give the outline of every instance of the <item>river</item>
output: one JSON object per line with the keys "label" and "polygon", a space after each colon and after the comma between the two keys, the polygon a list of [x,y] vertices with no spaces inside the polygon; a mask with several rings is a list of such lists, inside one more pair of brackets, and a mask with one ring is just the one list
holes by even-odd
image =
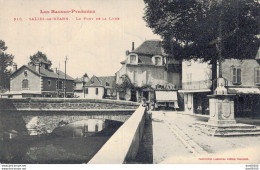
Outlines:
{"label": "river", "polygon": [[[0,163],[23,164],[72,164],[87,163],[97,152],[115,132],[123,123],[116,121],[104,119],[85,119],[71,123],[62,123],[50,133],[42,134],[37,134],[31,130],[30,135],[15,135],[16,130],[10,131],[10,127],[5,135],[9,135],[9,136],[2,136],[2,139],[0,141]],[[4,129],[9,125],[11,126],[15,126],[15,122],[11,121],[13,119],[7,119],[3,120],[3,115],[2,113],[1,121],[2,125],[7,124]],[[10,132],[15,136],[10,138],[10,136]]]}

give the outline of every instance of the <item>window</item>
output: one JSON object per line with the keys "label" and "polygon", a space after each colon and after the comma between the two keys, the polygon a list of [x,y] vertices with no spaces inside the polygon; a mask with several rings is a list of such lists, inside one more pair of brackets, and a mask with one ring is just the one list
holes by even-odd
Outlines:
{"label": "window", "polygon": [[255,68],[255,83],[260,85],[260,68]]}
{"label": "window", "polygon": [[27,70],[24,71],[24,76],[27,77],[28,73],[27,75]]}
{"label": "window", "polygon": [[85,88],[85,94],[88,94],[88,88]]}
{"label": "window", "polygon": [[136,56],[134,55],[130,55],[130,63],[132,64],[136,63]]}
{"label": "window", "polygon": [[133,82],[136,83],[137,83],[137,71],[134,71],[133,74]]}
{"label": "window", "polygon": [[28,89],[28,80],[26,79],[25,78],[22,82],[22,89]]}
{"label": "window", "polygon": [[151,71],[147,71],[146,74],[147,74],[146,77],[146,81],[149,85],[151,82]]}
{"label": "window", "polygon": [[60,90],[61,89],[63,88],[63,82],[64,81],[61,80],[57,81],[57,83],[56,88]]}
{"label": "window", "polygon": [[96,95],[98,95],[98,88],[96,88]]}
{"label": "window", "polygon": [[233,84],[241,84],[241,68],[233,67],[232,70],[232,80]]}
{"label": "window", "polygon": [[161,65],[161,58],[159,57],[155,57],[155,65]]}
{"label": "window", "polygon": [[51,80],[48,80],[48,86],[51,86]]}

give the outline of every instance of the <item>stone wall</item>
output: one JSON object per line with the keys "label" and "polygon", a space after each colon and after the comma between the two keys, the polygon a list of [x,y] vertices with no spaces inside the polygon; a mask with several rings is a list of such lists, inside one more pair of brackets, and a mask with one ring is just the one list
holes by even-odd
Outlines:
{"label": "stone wall", "polygon": [[138,103],[132,102],[121,101],[104,99],[83,99],[51,98],[29,98],[27,99],[23,98],[21,99],[0,99],[0,111],[7,111],[22,110],[31,111],[38,110],[49,111],[47,110],[54,111],[63,111],[61,110],[67,111],[71,110],[78,111],[82,111],[109,110],[135,110],[139,105]]}
{"label": "stone wall", "polygon": [[103,146],[97,153],[88,163],[91,164],[122,164],[128,161],[134,160],[139,148],[140,142],[141,142],[143,133],[145,120],[145,115],[146,111],[145,107],[139,106],[139,107],[131,116],[115,133]]}

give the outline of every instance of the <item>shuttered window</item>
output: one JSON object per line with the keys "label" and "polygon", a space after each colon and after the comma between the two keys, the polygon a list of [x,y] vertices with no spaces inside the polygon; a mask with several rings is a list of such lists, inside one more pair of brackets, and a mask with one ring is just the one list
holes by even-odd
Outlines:
{"label": "shuttered window", "polygon": [[255,68],[255,75],[254,73],[255,77],[255,83],[260,84],[260,68]]}
{"label": "shuttered window", "polygon": [[137,83],[137,71],[134,71],[133,74],[133,82],[136,83]]}
{"label": "shuttered window", "polygon": [[241,68],[233,67],[232,70],[232,80],[233,84],[241,84]]}

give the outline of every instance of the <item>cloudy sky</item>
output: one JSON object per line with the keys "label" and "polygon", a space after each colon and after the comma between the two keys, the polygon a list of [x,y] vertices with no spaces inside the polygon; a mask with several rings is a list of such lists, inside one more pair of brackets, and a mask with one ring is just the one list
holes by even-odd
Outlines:
{"label": "cloudy sky", "polygon": [[[114,75],[121,67],[120,63],[125,57],[125,51],[131,49],[131,42],[135,42],[136,47],[140,45],[143,41],[150,39],[160,39],[159,35],[154,35],[150,29],[146,27],[146,24],[142,18],[144,14],[144,4],[142,0],[58,0],[54,2],[53,0],[22,0],[0,0],[0,39],[4,40],[8,48],[7,52],[13,54],[15,57],[14,61],[20,66],[29,62],[29,56],[41,50],[53,63],[53,68],[58,67],[64,71],[64,62],[65,56],[69,57],[67,66],[68,74],[75,78],[81,76],[86,72],[90,76],[94,75],[101,76]],[[73,10],[94,10],[95,14],[85,13],[54,14],[52,13],[47,14],[40,13],[40,10],[45,11],[49,11],[54,10],[58,11]],[[35,17],[42,17],[46,18],[61,17],[68,17],[69,21],[29,21]],[[76,20],[76,18],[82,18],[86,17],[95,19],[91,21],[85,20]],[[21,18],[23,21],[14,21],[14,18]],[[109,20],[109,18],[120,18],[120,20]],[[98,18],[107,18],[107,20],[95,20]]]}

